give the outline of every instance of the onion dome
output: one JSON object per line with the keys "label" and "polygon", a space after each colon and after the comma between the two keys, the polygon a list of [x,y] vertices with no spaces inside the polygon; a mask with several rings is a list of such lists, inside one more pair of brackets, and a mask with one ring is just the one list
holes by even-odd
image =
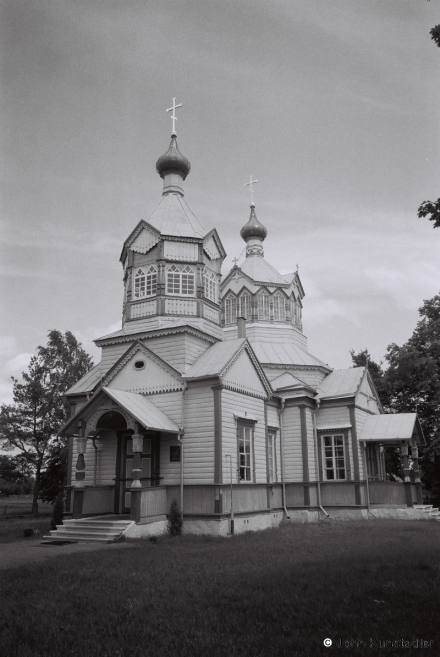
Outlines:
{"label": "onion dome", "polygon": [[262,241],[266,238],[267,234],[267,230],[265,227],[258,219],[255,212],[255,206],[251,204],[251,210],[250,217],[247,223],[243,227],[240,232],[241,236],[246,242],[251,239],[258,239]]}
{"label": "onion dome", "polygon": [[181,154],[178,148],[176,135],[172,133],[171,142],[168,151],[159,158],[156,163],[156,169],[162,179],[163,179],[166,174],[172,173],[176,173],[181,175],[184,181],[190,171],[191,167],[189,160]]}

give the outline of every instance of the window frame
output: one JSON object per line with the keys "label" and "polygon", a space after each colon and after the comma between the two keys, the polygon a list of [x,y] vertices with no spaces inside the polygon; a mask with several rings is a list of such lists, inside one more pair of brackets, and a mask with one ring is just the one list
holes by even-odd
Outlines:
{"label": "window frame", "polygon": [[267,433],[267,457],[268,479],[268,483],[278,483],[278,471],[277,454],[277,450],[276,446],[277,442],[278,429],[269,427]]}
{"label": "window frame", "polygon": [[[237,302],[238,300],[237,307],[237,316],[243,317],[246,320],[252,320],[252,296],[248,290],[244,290],[239,296]],[[245,307],[248,306],[248,308]]]}
{"label": "window frame", "polygon": [[270,296],[268,292],[264,290],[260,290],[257,294],[257,299],[258,319],[262,321],[270,321]]}
{"label": "window frame", "polygon": [[[345,445],[346,441],[344,432],[334,430],[333,432],[323,432],[321,435],[321,456],[323,480],[332,482],[345,481],[349,480],[348,476],[347,459],[350,455],[347,455]],[[337,466],[336,460],[342,456],[336,454],[335,447],[342,447],[342,452],[343,466]],[[328,471],[333,471],[334,475],[332,479],[328,477]],[[331,455],[326,454],[326,448],[331,448]],[[335,439],[337,438],[341,440],[340,444],[335,445]],[[331,467],[327,467],[327,461],[331,458]],[[330,439],[331,443],[330,445],[326,445],[326,439]],[[337,475],[341,471],[343,471],[344,475],[343,477]]]}
{"label": "window frame", "polygon": [[218,303],[218,293],[217,276],[215,272],[206,266],[205,266],[203,270],[203,275],[204,297],[207,299],[215,303]]}
{"label": "window frame", "polygon": [[[239,483],[247,484],[255,482],[255,468],[254,445],[255,422],[238,419],[237,422],[237,479]],[[248,456],[248,464],[246,457],[243,461],[242,456]],[[244,471],[245,477],[242,479],[242,470]],[[246,452],[246,443],[248,443],[248,449]],[[240,449],[243,443],[243,451]],[[247,470],[249,478],[246,475]]]}
{"label": "window frame", "polygon": [[[281,292],[276,292],[273,296],[273,320],[279,322],[285,322],[286,320],[285,298]],[[276,306],[279,305],[279,317],[276,316]],[[279,304],[275,303],[279,300]]]}
{"label": "window frame", "polygon": [[[237,319],[237,299],[233,293],[229,293],[224,300],[225,304],[224,305],[224,310],[225,324],[232,325],[236,323]],[[228,321],[228,316],[230,316],[231,320],[232,321]],[[227,308],[230,304],[230,309]]]}
{"label": "window frame", "polygon": [[[138,267],[136,271],[133,271],[133,300],[137,301],[138,300],[153,297],[157,295],[157,268],[152,264],[146,268],[146,266]],[[144,279],[142,284],[143,294],[138,292],[141,285],[138,285],[139,279]]]}
{"label": "window frame", "polygon": [[177,265],[175,262],[166,267],[166,296],[196,297],[196,273],[194,268],[189,265]]}

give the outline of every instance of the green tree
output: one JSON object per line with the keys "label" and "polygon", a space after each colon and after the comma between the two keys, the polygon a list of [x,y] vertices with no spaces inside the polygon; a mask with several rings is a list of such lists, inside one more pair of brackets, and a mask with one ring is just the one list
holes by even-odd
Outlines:
{"label": "green tree", "polygon": [[0,415],[0,445],[5,450],[19,450],[22,457],[34,471],[35,479],[32,512],[37,515],[42,472],[49,461],[55,446],[63,443],[56,435],[69,416],[69,405],[61,395],[94,366],[90,357],[70,331],[63,334],[55,329],[49,332],[47,346],[38,346],[36,355],[32,358],[27,372],[22,372],[23,384],[13,377],[13,404],[1,406]]}
{"label": "green tree", "polygon": [[33,487],[33,482],[31,477],[31,473],[23,469],[22,465],[17,458],[11,457],[5,454],[0,454],[0,493],[9,495],[12,494],[16,494],[29,493]]}
{"label": "green tree", "polygon": [[429,201],[425,201],[419,206],[418,211],[418,217],[421,218],[428,217],[429,220],[434,222],[433,224],[433,228],[440,228],[440,198],[435,202]]}
{"label": "green tree", "polygon": [[425,495],[436,504],[440,502],[440,294],[425,302],[419,311],[421,317],[410,339],[401,347],[395,344],[389,345],[386,356],[389,365],[385,374],[386,383],[390,392],[389,407],[395,412],[417,412],[428,444],[420,460],[421,475]]}

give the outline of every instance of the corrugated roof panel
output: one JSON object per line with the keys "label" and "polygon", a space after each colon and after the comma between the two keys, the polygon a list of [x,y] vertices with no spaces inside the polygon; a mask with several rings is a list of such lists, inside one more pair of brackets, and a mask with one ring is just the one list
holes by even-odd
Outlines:
{"label": "corrugated roof panel", "polygon": [[88,392],[92,391],[100,380],[102,375],[101,368],[101,363],[95,366],[65,393],[66,395],[77,394]]}
{"label": "corrugated roof panel", "polygon": [[179,433],[179,429],[175,423],[162,411],[156,407],[152,401],[146,397],[140,394],[117,390],[104,387],[103,390],[118,404],[124,408],[143,426],[147,429],[159,430],[171,433]]}
{"label": "corrugated roof panel", "polygon": [[400,413],[398,414],[391,414],[371,415],[367,417],[360,436],[360,441],[389,441],[410,440],[415,432],[419,435],[417,423],[417,413]]}

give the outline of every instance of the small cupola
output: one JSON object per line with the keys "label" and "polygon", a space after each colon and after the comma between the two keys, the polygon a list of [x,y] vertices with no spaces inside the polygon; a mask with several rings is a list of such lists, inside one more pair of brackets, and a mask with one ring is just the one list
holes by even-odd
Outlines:
{"label": "small cupola", "polygon": [[250,216],[248,222],[243,227],[239,233],[246,243],[246,256],[254,255],[255,254],[263,256],[264,255],[262,243],[267,235],[267,230],[263,224],[258,219],[255,212],[255,205],[251,204],[250,208],[251,208]]}
{"label": "small cupola", "polygon": [[159,158],[156,163],[156,169],[164,182],[163,191],[163,195],[171,193],[177,193],[183,196],[184,193],[182,183],[186,178],[190,171],[191,167],[189,160],[180,153],[177,143],[177,135],[175,126],[177,119],[175,111],[184,105],[180,104],[176,105],[176,98],[173,98],[173,106],[165,111],[172,112],[171,116],[172,122],[171,142],[168,151]]}

